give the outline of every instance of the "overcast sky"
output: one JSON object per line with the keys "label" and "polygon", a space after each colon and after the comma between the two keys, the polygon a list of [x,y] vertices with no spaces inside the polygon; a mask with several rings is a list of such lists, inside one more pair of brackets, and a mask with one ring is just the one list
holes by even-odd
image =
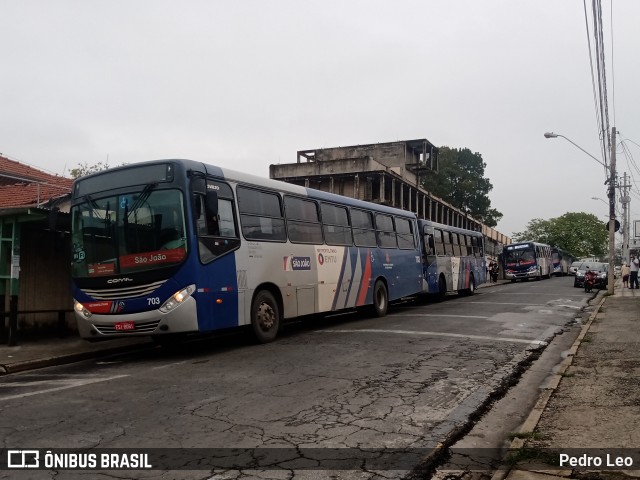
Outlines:
{"label": "overcast sky", "polygon": [[[562,134],[596,157],[601,158],[583,4],[581,0],[418,0],[414,1],[290,0],[0,0],[0,151],[4,156],[62,175],[82,163],[109,162],[110,166],[162,158],[190,158],[267,177],[270,163],[295,163],[297,150],[425,138],[437,146],[467,148],[482,155],[490,181],[492,206],[505,215],[496,228],[506,235],[522,230],[532,218],[550,219],[568,212],[586,211],[606,220],[608,205],[591,197],[606,199],[605,168],[563,138],[544,139],[546,130]],[[631,204],[632,219],[640,219],[640,169],[640,145],[640,115],[640,0],[615,0],[612,20],[610,0],[603,0],[610,124],[620,131],[633,158],[618,152],[618,171],[633,174],[635,192]]]}

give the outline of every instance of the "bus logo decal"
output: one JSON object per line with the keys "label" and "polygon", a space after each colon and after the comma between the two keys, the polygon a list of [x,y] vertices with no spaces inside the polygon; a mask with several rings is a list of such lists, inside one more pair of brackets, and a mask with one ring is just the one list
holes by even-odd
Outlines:
{"label": "bus logo decal", "polygon": [[289,256],[283,258],[284,262],[284,270],[288,271],[311,270],[311,257],[303,257]]}

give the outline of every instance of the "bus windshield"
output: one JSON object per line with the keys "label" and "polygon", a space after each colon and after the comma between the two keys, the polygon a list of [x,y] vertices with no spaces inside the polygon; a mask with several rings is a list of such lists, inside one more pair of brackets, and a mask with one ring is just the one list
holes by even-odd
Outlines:
{"label": "bus windshield", "polygon": [[72,228],[73,258],[72,274],[75,278],[103,276],[137,272],[179,264],[186,256],[185,220],[182,192],[174,189],[156,190],[157,183],[152,183],[137,192],[94,199],[89,195],[84,196],[85,202],[72,207]]}
{"label": "bus windshield", "polygon": [[531,265],[535,264],[535,256],[533,248],[527,248],[525,249],[506,249],[506,255],[505,262],[508,267]]}

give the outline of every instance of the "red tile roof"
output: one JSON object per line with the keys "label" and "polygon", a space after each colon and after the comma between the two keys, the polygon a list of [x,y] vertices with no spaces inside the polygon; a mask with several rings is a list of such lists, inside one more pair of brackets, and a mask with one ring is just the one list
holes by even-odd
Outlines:
{"label": "red tile roof", "polygon": [[0,208],[37,205],[51,199],[63,196],[70,193],[73,179],[67,178],[42,171],[16,161],[0,156]]}

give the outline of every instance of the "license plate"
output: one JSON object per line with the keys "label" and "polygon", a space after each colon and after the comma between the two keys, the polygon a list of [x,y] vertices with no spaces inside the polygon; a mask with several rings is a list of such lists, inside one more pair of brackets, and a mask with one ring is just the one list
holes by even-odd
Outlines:
{"label": "license plate", "polygon": [[126,331],[133,330],[135,329],[135,325],[133,321],[127,321],[125,322],[116,322],[114,325],[116,331]]}

